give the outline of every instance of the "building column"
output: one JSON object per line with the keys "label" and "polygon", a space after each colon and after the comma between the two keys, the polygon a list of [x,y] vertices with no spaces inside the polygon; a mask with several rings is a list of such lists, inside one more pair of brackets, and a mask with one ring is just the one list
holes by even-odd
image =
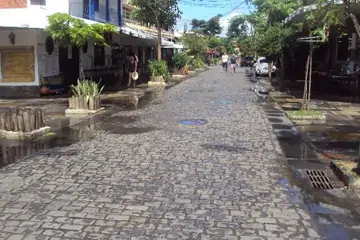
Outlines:
{"label": "building column", "polygon": [[109,0],[106,0],[106,21],[109,22],[110,20],[110,9]]}
{"label": "building column", "polygon": [[89,8],[90,6],[89,11],[89,18],[90,20],[94,20],[95,18],[95,2],[94,0],[90,0],[89,3],[90,3],[89,6],[90,4]]}
{"label": "building column", "polygon": [[119,7],[117,8],[118,14],[118,26],[122,26],[123,25],[122,22],[122,17],[123,13],[122,8],[122,0],[117,0],[118,2],[117,6]]}
{"label": "building column", "polygon": [[350,56],[350,60],[349,67],[350,73],[352,73],[357,70],[355,68],[356,57],[357,39],[357,35],[356,33],[352,33],[351,38]]}

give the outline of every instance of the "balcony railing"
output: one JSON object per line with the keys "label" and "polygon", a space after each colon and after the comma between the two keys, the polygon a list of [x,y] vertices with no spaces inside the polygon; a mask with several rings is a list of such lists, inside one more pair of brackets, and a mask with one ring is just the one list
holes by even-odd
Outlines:
{"label": "balcony railing", "polygon": [[70,0],[69,3],[69,14],[72,16],[91,20],[104,23],[108,22],[114,25],[121,25],[121,22],[119,22],[119,14],[117,9],[110,8],[109,11],[109,18],[107,21],[107,10],[105,5],[99,4],[98,8],[95,8],[94,14],[92,17],[90,11],[90,6],[89,4],[85,4],[84,5],[83,0]]}

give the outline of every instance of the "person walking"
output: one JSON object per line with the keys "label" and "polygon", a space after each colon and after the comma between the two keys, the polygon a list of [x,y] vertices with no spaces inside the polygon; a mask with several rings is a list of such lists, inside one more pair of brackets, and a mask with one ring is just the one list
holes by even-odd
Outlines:
{"label": "person walking", "polygon": [[236,64],[237,58],[235,54],[232,54],[231,59],[230,57],[231,71],[234,75],[236,69],[237,63]]}
{"label": "person walking", "polygon": [[[129,57],[129,61],[128,78],[128,85],[126,86],[130,86],[132,81],[132,76],[134,72],[137,72],[138,64],[139,61],[137,56],[131,51],[130,52]],[[135,82],[134,80],[133,86],[135,86]]]}
{"label": "person walking", "polygon": [[229,57],[226,53],[225,51],[224,54],[222,56],[222,66],[223,70],[222,72],[223,74],[226,70],[227,73],[228,63]]}

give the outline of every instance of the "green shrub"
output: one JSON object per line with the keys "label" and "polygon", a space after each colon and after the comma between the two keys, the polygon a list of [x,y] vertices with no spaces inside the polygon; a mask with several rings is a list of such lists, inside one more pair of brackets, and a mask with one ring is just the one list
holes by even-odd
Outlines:
{"label": "green shrub", "polygon": [[198,56],[199,57],[197,57],[193,60],[193,64],[195,68],[203,68],[204,66],[204,62],[202,58]]}
{"label": "green shrub", "polygon": [[149,60],[148,69],[150,73],[151,76],[160,76],[167,77],[169,74],[167,63],[167,62],[163,60],[157,61],[159,60]]}
{"label": "green shrub", "polygon": [[78,79],[76,87],[75,85],[71,85],[70,88],[71,92],[76,96],[93,96],[91,97],[99,96],[101,93],[104,87],[103,85],[100,89],[100,83],[101,82],[97,83],[91,80],[80,80]]}
{"label": "green shrub", "polygon": [[180,70],[185,67],[189,60],[189,58],[186,52],[177,52],[179,53],[175,53],[172,60],[172,63],[176,70]]}

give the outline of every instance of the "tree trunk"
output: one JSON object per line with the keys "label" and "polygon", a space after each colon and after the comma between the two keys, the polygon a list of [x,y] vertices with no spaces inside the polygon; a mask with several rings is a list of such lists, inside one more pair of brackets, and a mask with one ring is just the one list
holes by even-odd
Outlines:
{"label": "tree trunk", "polygon": [[311,106],[310,107],[311,101],[311,93],[312,77],[312,62],[313,52],[311,48],[310,52],[309,69],[309,73],[308,77],[309,81],[308,86],[308,93],[307,106],[307,110],[310,110]]}
{"label": "tree trunk", "polygon": [[358,35],[359,38],[360,36],[360,25],[356,17],[353,13],[350,13],[349,15],[354,25],[356,31]]}
{"label": "tree trunk", "polygon": [[273,63],[271,60],[268,64],[268,75],[271,86],[272,84],[272,69]]}
{"label": "tree trunk", "polygon": [[162,58],[161,54],[162,46],[162,37],[161,28],[162,27],[158,26],[158,35],[157,33],[158,37],[157,50],[158,50],[157,55],[157,59],[159,62]]}
{"label": "tree trunk", "polygon": [[307,109],[308,89],[308,76],[309,70],[310,54],[310,50],[307,58],[307,60],[305,70],[306,71],[305,74],[304,88],[303,95],[303,101],[302,110],[306,110]]}
{"label": "tree trunk", "polygon": [[280,91],[284,91],[284,81],[285,75],[284,58],[284,51],[279,59],[280,65],[280,71],[276,72],[280,74],[280,76],[275,75],[278,80],[277,80],[279,84]]}

